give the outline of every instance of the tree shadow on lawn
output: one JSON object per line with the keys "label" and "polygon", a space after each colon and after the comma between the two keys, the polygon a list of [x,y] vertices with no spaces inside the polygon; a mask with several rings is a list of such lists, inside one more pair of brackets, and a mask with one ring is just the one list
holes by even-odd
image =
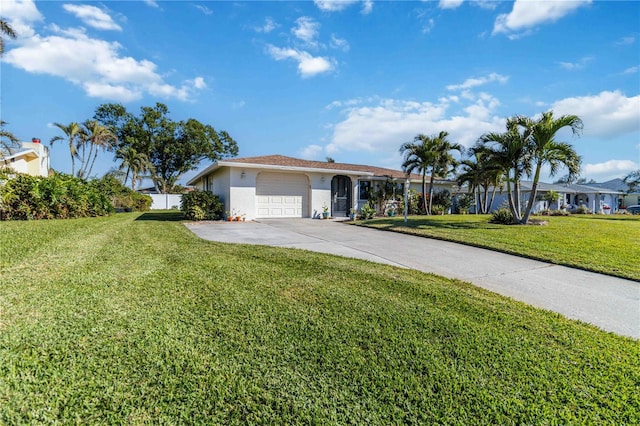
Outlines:
{"label": "tree shadow on lawn", "polygon": [[392,219],[377,219],[371,222],[364,222],[381,228],[391,229],[396,228],[405,228],[420,229],[429,228],[452,229],[481,229],[486,230],[497,229],[501,229],[502,226],[485,222],[472,221],[450,222],[444,222],[440,220],[430,220],[429,218],[425,217],[426,218],[414,219],[409,218],[406,223],[402,220]]}
{"label": "tree shadow on lawn", "polygon": [[181,211],[152,211],[150,212],[146,212],[141,215],[134,220],[139,221],[151,221],[174,222],[180,222],[186,220]]}

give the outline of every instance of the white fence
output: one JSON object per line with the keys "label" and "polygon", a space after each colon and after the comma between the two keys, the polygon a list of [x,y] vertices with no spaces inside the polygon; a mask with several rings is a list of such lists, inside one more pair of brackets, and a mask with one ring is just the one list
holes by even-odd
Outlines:
{"label": "white fence", "polygon": [[176,208],[180,208],[182,194],[148,194],[152,199],[151,210],[163,210]]}

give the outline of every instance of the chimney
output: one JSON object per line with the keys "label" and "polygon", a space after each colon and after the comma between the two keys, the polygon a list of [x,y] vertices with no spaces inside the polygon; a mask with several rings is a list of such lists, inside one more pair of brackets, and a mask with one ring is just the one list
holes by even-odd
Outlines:
{"label": "chimney", "polygon": [[39,143],[42,141],[38,138],[32,138],[32,143]]}

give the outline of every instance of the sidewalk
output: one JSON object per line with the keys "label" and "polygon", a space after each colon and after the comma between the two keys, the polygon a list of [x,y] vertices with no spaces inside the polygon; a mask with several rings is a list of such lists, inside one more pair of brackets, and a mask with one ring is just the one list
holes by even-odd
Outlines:
{"label": "sidewalk", "polygon": [[208,240],[232,243],[260,244],[303,249],[362,259],[421,271],[466,281],[478,286],[537,307],[560,313],[568,317],[593,324],[605,330],[640,339],[640,283],[623,279],[528,259],[474,247],[432,239],[342,224],[332,221],[305,219],[278,220],[241,223],[212,223],[187,225],[196,235]]}

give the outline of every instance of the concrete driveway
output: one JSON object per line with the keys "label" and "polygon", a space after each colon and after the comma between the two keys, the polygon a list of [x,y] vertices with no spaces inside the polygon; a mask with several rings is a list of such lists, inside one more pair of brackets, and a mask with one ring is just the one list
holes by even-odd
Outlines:
{"label": "concrete driveway", "polygon": [[362,259],[432,273],[473,283],[478,286],[537,307],[561,313],[567,317],[593,324],[605,330],[640,339],[640,283],[632,281],[584,271],[449,242],[354,226],[330,220],[296,219],[274,219],[243,223],[231,222],[193,223],[187,225],[195,234],[204,239],[218,242],[256,244],[302,249]]}

